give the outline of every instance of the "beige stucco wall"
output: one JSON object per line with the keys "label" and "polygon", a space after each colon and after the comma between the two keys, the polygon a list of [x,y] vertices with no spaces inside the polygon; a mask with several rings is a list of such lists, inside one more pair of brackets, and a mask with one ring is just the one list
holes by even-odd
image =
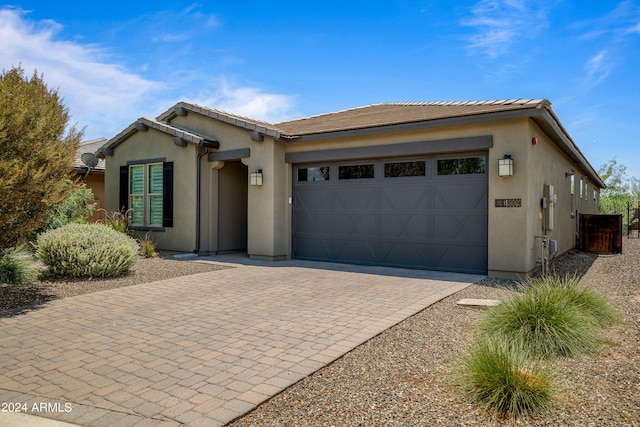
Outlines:
{"label": "beige stucco wall", "polygon": [[[523,118],[505,123],[495,129],[494,146],[490,152],[489,209],[489,275],[494,277],[523,278],[539,270],[543,258],[552,259],[553,255],[544,250],[543,235],[558,242],[557,256],[575,247],[576,241],[576,213],[593,213],[598,211],[597,202],[593,200],[594,184],[590,182],[590,199],[580,205],[578,184],[581,176],[586,182],[586,172],[578,167],[533,121]],[[542,206],[545,185],[553,186],[557,199],[553,207],[553,230],[546,230],[544,224],[544,210]],[[499,177],[497,171],[498,160],[508,153],[514,158],[514,177]],[[495,208],[495,199],[522,199],[522,208]],[[575,171],[575,194],[571,195],[571,179],[567,172]]]}
{"label": "beige stucco wall", "polygon": [[[165,161],[174,161],[174,227],[167,227],[162,231],[152,232],[152,237],[158,249],[168,249],[189,252],[194,250],[195,246],[196,168],[196,147],[191,144],[185,147],[179,147],[174,144],[171,136],[153,129],[143,132],[137,132],[115,148],[113,156],[106,155],[105,192],[105,205],[107,210],[112,211],[119,210],[119,167],[127,164],[127,161],[139,161],[151,159],[165,158]],[[145,235],[145,231],[137,234]]]}
{"label": "beige stucco wall", "polygon": [[[240,159],[249,173],[261,168],[263,172],[263,185],[259,187],[247,186],[247,251],[250,257],[265,259],[285,259],[291,257],[292,225],[291,199],[292,195],[292,165],[285,162],[285,153],[441,140],[489,135],[493,136],[493,148],[489,149],[488,168],[488,267],[490,275],[501,277],[523,277],[539,268],[540,240],[537,236],[543,235],[541,202],[544,184],[552,184],[558,197],[554,218],[555,226],[549,237],[558,241],[561,254],[575,246],[575,219],[572,209],[588,212],[598,211],[592,196],[594,184],[588,181],[589,197],[579,200],[579,181],[586,173],[578,168],[530,119],[525,118],[371,135],[301,142],[279,142],[267,137],[261,142],[252,141],[247,130],[190,112],[187,116],[176,116],[171,124],[218,139],[220,148],[209,151],[219,153],[248,148],[251,156]],[[115,149],[115,156],[107,156],[106,193],[105,205],[110,209],[117,209],[119,168],[129,160],[140,160],[165,157],[167,161],[174,161],[174,227],[153,234],[158,247],[192,252],[196,245],[196,157],[205,150],[190,143],[187,147],[175,147],[171,136],[152,129],[146,132],[137,132]],[[218,221],[221,213],[218,199],[220,192],[220,175],[226,161],[208,161],[204,155],[201,175],[202,213],[199,249],[201,253],[216,253],[218,249]],[[498,177],[498,162],[507,153],[514,158],[514,177]],[[495,208],[495,199],[522,199],[522,207]],[[572,205],[569,180],[565,172],[575,170],[576,194]],[[537,137],[537,144],[532,144],[532,137]]]}
{"label": "beige stucco wall", "polygon": [[[575,219],[571,214],[570,183],[564,172],[572,169],[576,170],[576,194],[580,176],[586,175],[528,118],[515,119],[385,134],[287,144],[287,152],[298,152],[350,147],[369,146],[492,135],[494,147],[489,150],[488,166],[489,180],[488,247],[488,269],[491,276],[513,278],[524,277],[539,268],[541,238],[535,236],[543,236],[541,202],[545,184],[553,185],[558,198],[554,216],[555,226],[549,237],[559,241],[559,254],[575,247]],[[514,160],[514,177],[498,177],[498,161],[506,154],[510,154]],[[495,199],[521,199],[523,205],[518,208],[495,208]],[[597,212],[597,204],[591,200],[585,201],[582,212]],[[292,191],[290,177],[287,183],[289,196]],[[591,181],[588,186],[590,195],[594,187]],[[532,144],[532,137],[537,137],[537,144]]]}
{"label": "beige stucco wall", "polygon": [[[247,168],[247,174],[259,169],[263,170],[263,186],[248,186],[247,221],[248,242],[247,249],[249,257],[264,259],[285,259],[290,257],[290,246],[291,234],[287,187],[287,183],[290,179],[290,172],[284,161],[285,145],[267,137],[261,142],[252,141],[248,130],[210,119],[195,113],[176,117],[172,121],[173,125],[184,127],[217,139],[221,147],[210,152],[225,152],[249,148],[250,157],[239,159]],[[218,198],[220,169],[224,168],[224,161],[207,162],[206,156],[203,160],[202,175],[202,195],[203,199],[201,252],[216,253],[218,249],[218,225],[219,211]]]}

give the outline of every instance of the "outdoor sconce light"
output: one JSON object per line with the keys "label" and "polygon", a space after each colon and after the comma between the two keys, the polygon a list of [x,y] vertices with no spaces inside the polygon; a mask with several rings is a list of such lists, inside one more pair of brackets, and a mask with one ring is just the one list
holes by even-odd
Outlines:
{"label": "outdoor sconce light", "polygon": [[508,177],[513,176],[513,160],[509,154],[505,154],[503,159],[499,159],[499,176],[502,177]]}
{"label": "outdoor sconce light", "polygon": [[258,169],[254,172],[250,173],[250,185],[253,186],[262,186],[263,184],[263,176],[262,169]]}

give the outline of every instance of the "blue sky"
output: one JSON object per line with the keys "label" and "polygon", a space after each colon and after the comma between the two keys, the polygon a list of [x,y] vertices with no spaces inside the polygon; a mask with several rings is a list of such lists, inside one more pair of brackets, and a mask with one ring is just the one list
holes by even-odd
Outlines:
{"label": "blue sky", "polygon": [[78,127],[85,128],[85,139],[114,136],[139,117],[154,117],[182,100],[272,122],[280,121],[376,103],[396,101],[458,101],[523,98],[548,98],[557,116],[595,168],[613,158],[627,166],[629,175],[640,178],[640,151],[636,145],[640,130],[640,0],[585,1],[569,0],[476,0],[449,2],[432,0],[364,1],[290,1],[224,0],[203,2],[155,1],[64,2],[16,0],[12,3],[0,3],[0,64],[4,70],[20,64],[28,75],[36,68],[50,87],[57,88]]}

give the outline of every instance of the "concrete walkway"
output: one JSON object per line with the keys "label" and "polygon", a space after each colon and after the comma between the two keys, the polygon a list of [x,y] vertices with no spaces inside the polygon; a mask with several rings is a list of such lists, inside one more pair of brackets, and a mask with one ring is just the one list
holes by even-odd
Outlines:
{"label": "concrete walkway", "polygon": [[44,425],[50,419],[86,426],[220,426],[246,413],[257,405],[393,325],[439,300],[479,280],[482,276],[298,261],[263,263],[232,257],[215,257],[216,262],[231,262],[236,268],[215,271],[53,301],[41,307],[13,317],[0,315],[0,427],[25,419],[23,415],[14,418],[4,410],[20,410],[32,416],[29,425]]}

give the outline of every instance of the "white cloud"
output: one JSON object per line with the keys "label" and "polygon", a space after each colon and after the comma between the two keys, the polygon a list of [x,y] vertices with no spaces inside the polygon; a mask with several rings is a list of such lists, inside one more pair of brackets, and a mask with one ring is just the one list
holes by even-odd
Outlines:
{"label": "white cloud", "polygon": [[[141,74],[133,72],[113,60],[114,54],[122,55],[128,52],[114,52],[99,45],[84,44],[59,38],[63,27],[52,20],[35,21],[29,19],[29,12],[20,9],[6,8],[0,10],[0,67],[6,70],[20,65],[28,76],[35,70],[44,76],[44,81],[50,89],[57,89],[71,115],[71,123],[85,129],[85,139],[104,137],[111,138],[141,116],[153,117],[179,101],[200,98],[193,102],[260,120],[275,122],[293,118],[294,97],[267,92],[255,87],[230,86],[226,80],[213,78],[213,85],[207,85],[212,79],[209,66],[206,70],[187,68],[183,70],[175,68],[161,80],[152,80]],[[144,73],[151,72],[158,67],[152,54],[148,56],[149,64],[142,64],[138,69]],[[205,26],[218,26],[215,16],[198,15],[199,22],[205,21]],[[207,89],[208,96],[199,96],[204,85]],[[182,63],[189,67],[189,58],[183,58]],[[195,13],[190,8],[181,14]]]}
{"label": "white cloud", "polygon": [[220,110],[254,119],[265,121],[269,123],[275,123],[291,119],[297,116],[294,112],[294,97],[280,94],[267,93],[258,88],[248,87],[232,87],[226,80],[221,79],[219,83],[219,89],[212,95],[193,100],[194,103],[211,107]]}
{"label": "white cloud", "polygon": [[28,20],[28,12],[18,9],[0,9],[0,65],[6,70],[20,65],[28,76],[35,70],[44,76],[44,80],[50,89],[57,89],[72,117],[71,124],[76,124],[81,128],[86,127],[86,137],[91,138],[103,136],[110,137],[136,119],[148,93],[162,88],[162,84],[148,80],[143,77],[128,71],[119,65],[106,62],[107,53],[98,46],[92,45],[84,45],[55,38],[63,27],[50,19],[36,22]]}
{"label": "white cloud", "polygon": [[589,59],[586,65],[587,76],[586,77],[587,81],[593,84],[597,84],[604,80],[609,74],[612,66],[609,60],[608,56],[608,52],[605,50],[601,50],[596,54]]}
{"label": "white cloud", "polygon": [[640,32],[640,6],[637,6],[634,1],[624,0],[615,6],[610,12],[592,19],[575,22],[574,27],[583,31],[581,38],[585,40],[589,40],[608,39],[614,42],[619,42],[631,34]]}
{"label": "white cloud", "polygon": [[527,2],[520,0],[480,0],[470,9],[471,17],[462,21],[462,25],[476,29],[468,39],[471,49],[480,51],[492,58],[495,58],[508,52],[512,45],[522,38],[533,38],[542,30],[547,27],[547,5],[541,2],[538,6],[537,2]]}

